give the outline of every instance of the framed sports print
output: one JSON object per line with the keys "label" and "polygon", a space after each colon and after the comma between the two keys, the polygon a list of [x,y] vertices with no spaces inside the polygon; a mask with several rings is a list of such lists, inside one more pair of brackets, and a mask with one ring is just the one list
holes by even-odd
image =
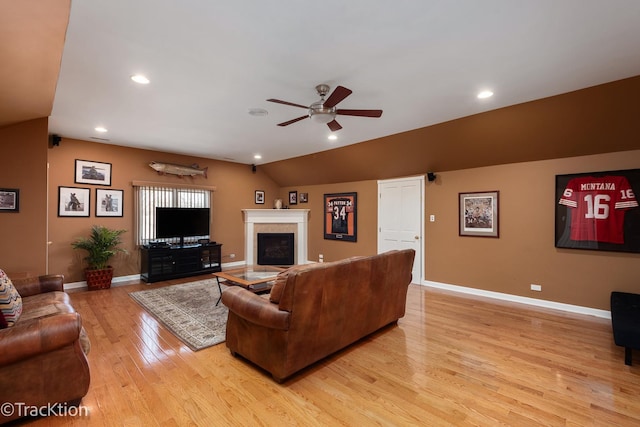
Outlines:
{"label": "framed sports print", "polygon": [[499,234],[498,211],[499,191],[490,191],[488,192],[481,192],[459,193],[459,236],[493,237],[498,238]]}
{"label": "framed sports print", "polygon": [[342,193],[324,194],[324,239],[337,240],[357,242],[357,193],[352,192],[350,193]]}
{"label": "framed sports print", "polygon": [[89,211],[90,201],[90,189],[88,188],[69,187],[59,186],[58,203],[58,216],[63,217],[89,217],[90,215]]}
{"label": "framed sports print", "polygon": [[19,212],[19,189],[0,188],[0,212]]}
{"label": "framed sports print", "polygon": [[95,217],[123,217],[123,198],[124,190],[96,189],[96,198]]}
{"label": "framed sports print", "polygon": [[111,186],[111,172],[112,166],[110,163],[106,163],[75,159],[75,183]]}
{"label": "framed sports print", "polygon": [[640,168],[630,170],[605,171],[560,175],[556,175],[555,196],[555,247],[561,248],[640,253],[640,207],[636,196],[640,190]]}

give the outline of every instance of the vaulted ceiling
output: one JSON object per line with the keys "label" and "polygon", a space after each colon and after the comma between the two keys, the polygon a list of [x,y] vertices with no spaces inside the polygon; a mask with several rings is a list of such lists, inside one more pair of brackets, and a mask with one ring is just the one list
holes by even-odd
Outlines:
{"label": "vaulted ceiling", "polygon": [[[313,3],[293,0],[240,2],[125,0],[0,0],[0,126],[39,117],[50,116],[50,132],[66,137],[251,164],[265,164],[386,137],[469,116],[625,78],[640,75],[640,3],[636,0],[537,0],[533,1],[489,0],[326,1]],[[354,92],[339,104],[340,109],[383,109],[382,118],[337,116],[343,127],[330,142],[328,126],[306,119],[281,128],[277,124],[306,114],[306,109],[266,101],[275,98],[306,106],[319,99],[313,87],[321,83],[346,86]],[[132,74],[145,74],[151,82],[142,86],[130,80]],[[492,90],[495,96],[487,99],[475,98],[479,90]],[[107,132],[95,131],[101,125]]]}

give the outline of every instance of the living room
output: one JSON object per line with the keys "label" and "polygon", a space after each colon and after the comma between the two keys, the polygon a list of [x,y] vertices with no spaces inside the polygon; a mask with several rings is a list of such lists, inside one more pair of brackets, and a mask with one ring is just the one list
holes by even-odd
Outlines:
{"label": "living room", "polygon": [[[640,160],[639,115],[640,76],[636,76],[457,119],[322,152],[254,165],[158,150],[127,147],[62,136],[52,145],[48,114],[0,126],[1,187],[19,189],[19,212],[2,214],[0,233],[9,244],[0,245],[1,269],[16,275],[64,274],[70,293],[92,335],[92,385],[85,403],[92,407],[91,423],[215,423],[217,416],[227,424],[376,423],[408,426],[421,419],[436,425],[490,424],[534,425],[633,423],[639,420],[637,368],[623,365],[624,349],[613,345],[609,317],[611,291],[638,292],[638,253],[572,250],[555,247],[556,175],[637,169]],[[128,299],[129,285],[144,290],[145,284],[130,285],[140,275],[141,261],[136,240],[134,182],[213,188],[211,238],[221,244],[223,268],[242,264],[246,258],[243,209],[272,209],[276,198],[288,203],[290,192],[307,193],[307,201],[288,208],[309,209],[308,262],[339,260],[378,253],[378,180],[423,176],[434,171],[435,181],[425,181],[424,208],[423,276],[410,287],[406,317],[398,325],[322,362],[281,386],[246,362],[232,358],[222,345],[200,352],[191,352]],[[123,247],[129,252],[114,257],[115,283],[110,290],[85,293],[82,254],[72,249],[72,241],[87,234],[95,223],[126,230]],[[459,194],[476,191],[499,191],[499,238],[490,239],[459,235]],[[358,195],[358,238],[355,243],[324,239],[324,194],[354,192]],[[122,216],[98,218],[94,215],[98,185],[77,184],[74,173],[78,159],[110,164],[112,174],[109,189],[122,190]],[[59,188],[89,188],[91,214],[87,217],[59,216]],[[180,177],[159,174],[148,165],[153,161],[208,168],[207,176]],[[60,420],[35,420],[34,425],[64,423]],[[468,142],[462,152],[453,144],[462,138]],[[264,191],[264,204],[256,204],[256,191]],[[489,389],[488,399],[474,398]],[[541,291],[532,291],[531,284],[541,285]]]}

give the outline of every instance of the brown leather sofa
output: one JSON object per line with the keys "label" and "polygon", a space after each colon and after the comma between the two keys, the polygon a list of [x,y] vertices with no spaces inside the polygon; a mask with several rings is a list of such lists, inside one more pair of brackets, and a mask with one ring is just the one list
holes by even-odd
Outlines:
{"label": "brown leather sofa", "polygon": [[368,257],[358,257],[333,262],[301,265],[292,267],[279,274],[269,296],[260,296],[240,287],[228,287],[223,291],[222,300],[229,310],[226,334],[226,344],[233,355],[240,355],[269,372],[277,382],[281,382],[294,373],[374,332],[384,326],[395,322],[405,314],[407,289],[410,283],[415,251],[410,249],[392,251]]}
{"label": "brown leather sofa", "polygon": [[90,381],[90,373],[86,353],[89,349],[89,343],[84,332],[79,314],[72,307],[69,296],[63,290],[63,275],[48,275],[37,277],[12,279],[13,284],[22,298],[22,313],[15,324],[5,329],[0,329],[0,401],[3,405],[0,414],[0,424],[7,422],[25,415],[25,408],[50,407],[58,403],[64,404],[68,407],[79,404],[81,399],[87,393]]}

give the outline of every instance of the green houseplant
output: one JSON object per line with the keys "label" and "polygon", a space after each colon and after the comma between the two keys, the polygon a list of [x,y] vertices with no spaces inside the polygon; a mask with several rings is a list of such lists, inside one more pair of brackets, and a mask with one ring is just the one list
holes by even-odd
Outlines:
{"label": "green houseplant", "polygon": [[89,290],[104,289],[110,287],[113,274],[113,267],[107,265],[110,259],[119,252],[128,253],[125,249],[118,247],[122,243],[121,236],[127,230],[117,230],[98,225],[93,225],[89,238],[79,238],[71,244],[74,249],[81,249],[87,251],[88,255],[84,259],[89,267],[85,269],[85,273],[87,284]]}

